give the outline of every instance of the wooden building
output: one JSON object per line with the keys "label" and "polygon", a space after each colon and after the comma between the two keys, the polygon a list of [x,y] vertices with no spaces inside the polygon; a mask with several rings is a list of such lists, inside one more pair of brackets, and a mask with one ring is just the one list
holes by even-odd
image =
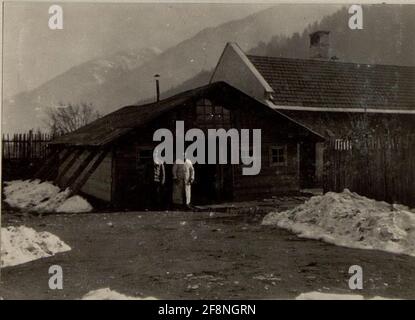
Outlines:
{"label": "wooden building", "polygon": [[[174,132],[176,121],[184,121],[185,129],[199,128],[205,132],[210,128],[261,129],[261,169],[258,175],[250,176],[242,175],[243,164],[222,164],[195,164],[196,179],[192,191],[193,203],[197,204],[235,200],[242,200],[269,196],[275,194],[298,192],[301,186],[301,178],[310,171],[308,159],[300,155],[305,150],[311,149],[323,138],[308,128],[223,82],[217,82],[179,94],[161,101],[141,106],[135,105],[125,107],[93,122],[83,128],[54,140],[51,144],[55,150],[55,162],[59,168],[55,178],[56,184],[63,188],[70,187],[76,192],[80,191],[85,194],[110,203],[118,207],[149,207],[149,192],[153,174],[152,157],[154,147],[160,142],[153,142],[153,133],[160,128],[167,128]],[[167,190],[171,185],[171,168],[167,165]]]}
{"label": "wooden building", "polygon": [[[363,135],[388,133],[399,134],[415,133],[415,67],[403,66],[348,63],[332,60],[328,55],[328,32],[316,31],[315,41],[310,44],[310,59],[297,59],[249,55],[244,53],[236,43],[228,43],[221,56],[211,78],[211,82],[224,81],[260,102],[302,124],[326,138],[338,138],[355,136],[360,130]],[[310,187],[322,185],[324,143],[317,143],[314,150],[310,149],[308,153],[309,160],[314,166],[303,186]]]}
{"label": "wooden building", "polygon": [[[313,52],[318,59],[295,59],[246,55],[235,43],[228,43],[225,48],[214,71],[209,85],[184,92],[158,102],[140,106],[134,105],[122,108],[70,134],[60,137],[51,143],[56,152],[49,162],[58,164],[58,171],[54,176],[56,183],[62,187],[70,187],[75,193],[79,191],[117,206],[148,207],[148,192],[151,181],[152,150],[159,142],[153,142],[153,133],[160,128],[174,130],[176,121],[181,120],[185,122],[185,129],[199,128],[205,131],[210,128],[262,129],[261,170],[257,176],[242,176],[242,165],[195,165],[196,179],[193,189],[193,202],[197,204],[212,202],[261,198],[276,194],[297,192],[302,188],[320,186],[324,171],[324,139],[354,134],[358,130],[362,119],[367,122],[364,134],[369,134],[375,130],[400,130],[404,132],[414,132],[415,108],[415,67],[355,64],[332,61],[322,53]],[[327,46],[317,46],[317,51]]]}

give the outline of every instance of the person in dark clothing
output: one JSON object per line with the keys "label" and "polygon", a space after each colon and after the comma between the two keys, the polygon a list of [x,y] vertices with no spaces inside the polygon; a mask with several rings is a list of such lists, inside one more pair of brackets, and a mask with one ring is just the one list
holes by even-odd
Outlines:
{"label": "person in dark clothing", "polygon": [[153,188],[154,204],[154,208],[157,209],[163,209],[164,207],[164,196],[165,174],[165,166],[163,162],[158,156],[158,151],[156,150],[154,154],[153,161],[153,174],[154,172],[153,181]]}

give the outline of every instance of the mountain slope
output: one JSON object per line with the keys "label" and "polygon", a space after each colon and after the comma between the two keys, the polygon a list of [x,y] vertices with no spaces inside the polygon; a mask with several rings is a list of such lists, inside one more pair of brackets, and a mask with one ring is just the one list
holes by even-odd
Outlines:
{"label": "mountain slope", "polygon": [[[308,26],[300,33],[295,33],[289,37],[278,35],[274,36],[269,42],[262,41],[254,48],[246,52],[250,54],[279,57],[308,59],[309,55],[309,34],[317,30],[330,30],[330,38],[331,56],[336,56],[338,61],[373,64],[384,64],[410,66],[415,66],[415,24],[415,5],[392,6],[375,5],[363,7],[364,26],[363,30],[351,30],[348,26],[347,22],[350,16],[346,7],[333,14],[323,18],[319,23],[314,23]],[[181,91],[207,84],[212,70],[203,72],[175,87],[165,92],[165,96],[173,95]]]}
{"label": "mountain slope", "polygon": [[[110,112],[124,105],[154,98],[154,74],[161,74],[161,89],[163,98],[163,92],[179,85],[204,70],[211,70],[217,62],[226,42],[235,41],[246,51],[258,45],[259,41],[270,41],[271,37],[276,34],[288,36],[295,32],[300,32],[309,24],[339,9],[339,6],[279,5],[244,18],[226,23],[214,28],[207,28],[188,40],[184,41],[160,54],[153,56],[144,54],[144,59],[139,52],[139,62],[129,64],[120,62],[124,58],[110,57],[102,60],[94,60],[71,69],[34,90],[16,96],[4,103],[3,120],[3,132],[21,131],[42,126],[42,120],[45,108],[56,105],[61,102],[66,103],[86,102],[95,105],[101,114]],[[112,67],[113,62],[117,67]],[[125,57],[125,53],[120,56]]]}
{"label": "mountain slope", "polygon": [[62,74],[47,82],[38,88],[30,92],[26,92],[19,94],[8,100],[4,100],[3,111],[3,132],[11,132],[15,127],[19,131],[26,130],[43,126],[43,122],[44,110],[49,107],[53,107],[62,104],[70,103],[91,102],[95,106],[93,95],[100,94],[99,90],[102,85],[115,81],[124,74],[155,58],[161,52],[156,48],[138,50],[136,51],[122,51],[107,57],[86,62],[74,67]]}
{"label": "mountain slope", "polygon": [[330,30],[330,40],[331,56],[335,56],[341,61],[358,63],[404,65],[415,66],[415,5],[372,5],[363,7],[363,30],[354,30],[350,29],[347,22],[350,16],[348,9],[344,8],[333,14],[324,18],[320,22],[307,27],[301,34],[297,33],[290,37],[275,37],[268,43],[262,42],[255,48],[250,51],[250,54],[299,58],[309,58],[309,34],[317,30]]}

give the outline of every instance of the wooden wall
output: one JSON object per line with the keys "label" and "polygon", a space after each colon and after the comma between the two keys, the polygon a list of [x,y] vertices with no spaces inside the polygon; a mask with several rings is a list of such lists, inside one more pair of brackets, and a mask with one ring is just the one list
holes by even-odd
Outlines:
{"label": "wooden wall", "polygon": [[410,134],[396,136],[390,135],[380,135],[359,140],[346,137],[335,139],[331,139],[326,142],[325,158],[326,160],[325,191],[341,192],[346,188],[361,195],[374,199],[386,201],[390,203],[399,203],[414,207],[415,203],[415,134]]}
{"label": "wooden wall", "polygon": [[[258,175],[248,176],[242,174],[242,165],[236,166],[234,173],[234,200],[239,200],[254,199],[268,197],[274,195],[292,193],[300,190],[299,180],[297,144],[293,141],[276,140],[274,142],[270,143],[265,142],[262,144],[261,157],[261,170]],[[272,166],[269,157],[269,150],[271,147],[278,145],[287,147],[287,164],[283,166]]]}
{"label": "wooden wall", "polygon": [[140,144],[137,136],[137,142],[132,139],[127,139],[117,146],[114,153],[114,174],[113,189],[114,201],[118,207],[135,207],[140,203],[142,199],[138,199],[142,196],[145,200],[142,190],[138,190],[137,186],[141,185],[139,178],[138,180],[137,163],[137,148]]}
{"label": "wooden wall", "polygon": [[[225,198],[236,200],[243,200],[280,194],[297,192],[300,188],[299,179],[299,142],[311,141],[310,133],[306,130],[301,129],[285,118],[277,115],[273,111],[265,112],[257,108],[257,103],[250,101],[229,100],[220,104],[231,111],[232,127],[239,129],[262,129],[262,136],[261,157],[262,161],[260,174],[253,176],[242,176],[242,165],[220,165],[229,167],[233,173],[231,177],[232,188],[230,197]],[[149,124],[146,128],[142,128],[133,133],[128,137],[123,138],[121,142],[117,144],[115,152],[115,163],[114,170],[116,176],[114,180],[115,196],[116,201],[122,205],[129,203],[139,206],[149,200],[148,188],[143,181],[140,181],[137,165],[137,156],[140,149],[154,148],[158,143],[152,141],[153,132],[159,128],[168,128],[174,132],[175,120],[185,120],[185,130],[196,127],[195,118],[195,106],[180,108],[165,114]],[[286,165],[280,166],[272,166],[270,162],[270,150],[271,146],[285,146],[287,151],[287,158]],[[169,168],[166,175],[170,174]]]}
{"label": "wooden wall", "polygon": [[[273,117],[269,114],[256,112],[255,109],[247,109],[244,108],[235,110],[234,114],[235,124],[239,128],[261,128],[261,170],[258,175],[248,176],[242,174],[243,165],[235,166],[234,175],[234,200],[257,199],[279,194],[295,193],[299,191],[300,187],[299,158],[299,142],[303,139],[296,128],[286,119],[278,117]],[[286,164],[276,166],[271,163],[270,148],[276,146],[283,146],[286,150]]]}
{"label": "wooden wall", "polygon": [[100,164],[97,168],[92,174],[80,190],[84,193],[90,195],[98,199],[109,202],[112,200],[112,153],[108,153]]}

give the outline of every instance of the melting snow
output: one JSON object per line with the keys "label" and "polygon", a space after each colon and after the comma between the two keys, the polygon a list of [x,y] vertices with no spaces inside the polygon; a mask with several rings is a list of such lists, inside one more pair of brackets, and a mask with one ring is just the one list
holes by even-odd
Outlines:
{"label": "melting snow", "polygon": [[315,196],[293,209],[282,212],[272,212],[265,216],[262,225],[275,225],[291,231],[301,237],[321,240],[341,246],[365,249],[374,249],[415,256],[415,214],[406,207],[399,205],[392,205],[381,201],[377,201],[364,197],[345,189],[342,193],[329,192],[321,196]]}
{"label": "melting snow", "polygon": [[[313,292],[303,293],[296,297],[296,300],[364,300],[364,297],[362,295],[352,294],[343,294],[325,293],[314,291]],[[381,296],[376,296],[368,300],[388,300],[388,298],[380,297]]]}
{"label": "melting snow", "polygon": [[65,212],[69,213],[88,212],[92,210],[92,207],[86,200],[79,196],[75,196],[69,197],[70,191],[69,189],[62,191],[56,186],[49,182],[42,182],[39,180],[28,181],[16,180],[15,181],[5,182],[4,195],[4,201],[12,207],[37,212]]}
{"label": "melting snow", "polygon": [[93,209],[91,205],[84,199],[81,197],[76,195],[68,199],[61,204],[56,210],[56,212],[71,213],[84,212],[88,212],[92,210]]}
{"label": "melting snow", "polygon": [[112,290],[109,288],[101,288],[103,289],[94,290],[89,292],[82,297],[82,300],[158,300],[154,297],[143,297],[145,298],[137,297],[133,297],[122,294]]}
{"label": "melting snow", "polygon": [[56,236],[48,232],[36,232],[34,229],[23,226],[15,227],[11,226],[6,228],[1,228],[1,267],[5,267],[18,265],[24,263],[38,259],[55,255],[57,253],[63,252],[71,250],[71,248]]}

